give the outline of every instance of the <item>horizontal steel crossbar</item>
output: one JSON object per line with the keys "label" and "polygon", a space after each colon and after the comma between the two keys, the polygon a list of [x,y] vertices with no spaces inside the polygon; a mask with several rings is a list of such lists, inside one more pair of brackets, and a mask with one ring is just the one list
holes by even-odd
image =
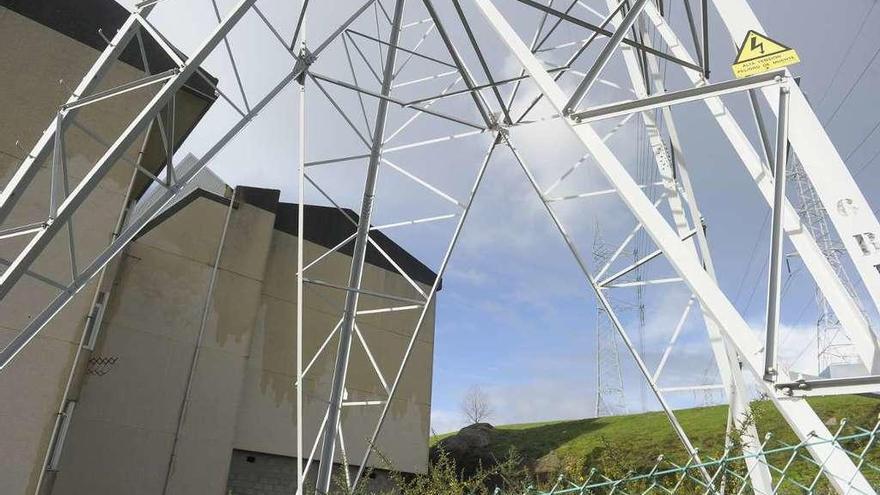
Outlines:
{"label": "horizontal steel crossbar", "polygon": [[[819,392],[811,395],[828,395],[829,389],[838,388],[845,388],[859,386],[868,386],[869,391],[876,392],[880,391],[880,375],[865,375],[859,376],[836,378],[800,379],[795,381],[775,384],[776,390],[795,392],[795,391],[808,392],[812,391]],[[840,393],[850,393],[850,390],[844,390]]]}
{"label": "horizontal steel crossbar", "polygon": [[302,281],[315,285],[341,290],[345,291],[356,292],[364,295],[378,297],[386,299],[399,301],[424,306],[425,302],[414,299],[383,293],[362,289],[353,288],[314,279],[309,279],[304,277]]}
{"label": "horizontal steel crossbar", "polygon": [[[662,250],[656,250],[651,253],[638,260],[631,265],[612,275],[600,282],[597,282],[598,285],[604,287],[629,273],[662,254]],[[692,229],[687,235],[682,238],[682,241],[686,241],[692,237],[697,233],[697,229]]]}
{"label": "horizontal steel crossbar", "polygon": [[709,98],[716,97],[732,93],[779,84],[787,77],[784,71],[775,71],[747,78],[714,84],[678,91],[665,93],[645,98],[606,105],[570,115],[579,123],[585,123],[629,114]]}
{"label": "horizontal steel crossbar", "polygon": [[135,80],[94,94],[62,105],[62,110],[67,110],[80,107],[120,95],[125,93],[143,88],[166,80],[172,77],[178,73],[180,69],[174,68],[163,72]]}

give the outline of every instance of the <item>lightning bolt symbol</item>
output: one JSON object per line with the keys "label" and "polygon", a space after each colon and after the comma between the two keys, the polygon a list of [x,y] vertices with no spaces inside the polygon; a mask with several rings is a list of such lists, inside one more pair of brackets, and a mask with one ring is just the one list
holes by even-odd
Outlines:
{"label": "lightning bolt symbol", "polygon": [[763,42],[758,42],[758,38],[756,37],[752,37],[751,40],[750,45],[750,49],[754,51],[755,50],[759,49],[761,54],[762,54],[763,56],[764,52]]}

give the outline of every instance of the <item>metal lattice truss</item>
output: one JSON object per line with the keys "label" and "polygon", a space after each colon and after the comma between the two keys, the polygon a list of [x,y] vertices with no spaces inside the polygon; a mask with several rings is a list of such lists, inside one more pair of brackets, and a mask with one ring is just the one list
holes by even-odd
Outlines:
{"label": "metal lattice truss", "polygon": [[[612,325],[602,306],[598,304],[596,323],[596,394],[595,417],[608,416],[628,413],[627,403],[625,395],[623,375],[618,350],[619,344],[619,337]],[[595,231],[592,251],[594,266],[604,266],[608,264],[611,253],[610,249],[605,243],[598,225]]]}
{"label": "metal lattice truss", "polygon": [[[0,298],[6,297],[25,278],[37,279],[57,292],[0,355],[2,370],[42,328],[142,230],[150,219],[177,196],[182,188],[286,88],[299,85],[299,225],[304,226],[306,190],[340,209],[357,231],[329,252],[353,245],[349,280],[338,282],[310,278],[310,271],[328,254],[306,261],[300,235],[297,264],[298,471],[300,491],[314,458],[318,463],[317,490],[329,490],[333,461],[360,467],[346,482],[355,487],[374,453],[369,447],[361,460],[349,458],[342,433],[347,407],[380,410],[368,446],[376,445],[421,330],[490,163],[503,150],[528,181],[618,335],[693,460],[691,475],[709,484],[716,474],[697,454],[666,396],[696,387],[663,387],[658,383],[686,321],[701,316],[722,383],[700,386],[724,389],[731,406],[728,430],[744,426],[741,458],[755,493],[773,493],[773,478],[755,428],[747,425],[750,382],[771,399],[801,440],[797,455],[811,455],[832,487],[841,493],[875,493],[858,462],[843,449],[801,396],[876,391],[879,380],[873,375],[851,379],[795,381],[777,366],[780,281],[783,237],[794,247],[870,373],[877,373],[880,344],[847,288],[785,196],[784,183],[773,178],[786,170],[786,143],[790,143],[875,306],[880,300],[880,224],[789,73],[785,70],[722,83],[709,83],[708,2],[704,0],[698,12],[685,0],[678,21],[671,18],[671,2],[623,1],[454,0],[437,5],[431,0],[365,0],[320,39],[305,41],[306,16],[317,7],[304,1],[296,19],[281,26],[253,0],[240,0],[222,16],[215,2],[217,25],[186,58],[146,19],[154,7],[174,4],[174,0],[140,2],[63,106],[0,195],[0,241],[24,241],[0,277]],[[704,105],[774,213],[766,340],[758,339],[718,284],[696,194],[672,109],[680,104]],[[152,181],[157,192],[128,213],[111,243],[80,264],[72,220],[114,166],[132,166],[123,156],[154,123],[172,137],[174,95],[215,50],[228,58],[235,72],[235,91],[215,91],[234,111],[235,120],[190,168],[176,167],[170,144],[164,178],[133,166]],[[657,367],[649,367],[609,301],[608,292],[672,284],[691,293]],[[143,88],[153,89],[152,96],[77,183],[69,184],[63,138],[82,108]],[[602,267],[591,267],[560,207],[596,197],[618,198],[634,225]],[[291,68],[259,97],[246,90],[229,36],[242,19],[256,20],[290,58]],[[443,246],[431,287],[419,285],[375,240],[373,232],[440,224],[454,224]],[[417,313],[406,348],[392,377],[383,374],[357,321],[371,314],[401,311]],[[144,31],[157,41],[177,67],[117,87],[97,90],[110,65]],[[542,122],[557,125],[584,150],[583,158],[548,180],[544,163],[533,164],[516,139]],[[429,214],[373,225],[379,170],[392,172],[443,208]],[[303,302],[312,286],[345,291],[338,321],[314,356],[303,355]],[[320,353],[331,352],[335,341],[336,361],[323,420],[315,438],[304,438],[303,381]],[[350,155],[307,160],[307,94],[341,119],[333,128],[318,129],[354,144]],[[433,153],[434,146],[480,139],[486,145],[481,157],[470,157],[474,169],[456,168],[429,181],[406,166]],[[626,126],[639,128],[646,135],[656,180],[641,184],[608,143]],[[355,219],[318,178],[324,166],[361,162],[362,194]],[[22,225],[8,225],[13,210],[44,165],[52,176],[47,219]],[[413,296],[385,294],[366,288],[363,278],[367,249],[375,249],[408,281]],[[385,392],[379,397],[348,401],[346,374],[353,346],[364,349]],[[745,0],[714,0],[714,8],[735,42],[761,26]],[[67,232],[71,277],[66,282],[41,275],[33,265],[54,241],[62,242]],[[750,95],[761,139],[757,150],[723,98],[738,92]],[[606,181],[606,189],[569,193],[559,192],[588,164]],[[621,265],[621,252],[640,233],[655,247],[632,263]],[[632,281],[627,275],[647,265],[664,265],[670,276]],[[602,78],[610,61],[621,54],[625,67],[625,79],[615,82]],[[453,175],[469,179],[459,192],[449,192],[442,178]],[[761,117],[758,102],[763,99],[776,115],[775,127]],[[401,143],[419,125],[437,136]],[[510,23],[537,27],[526,42]],[[361,296],[388,302],[381,307],[361,308]],[[666,88],[673,72],[687,82],[681,89]],[[619,99],[598,90],[617,87]],[[671,26],[688,26],[681,38]]]}

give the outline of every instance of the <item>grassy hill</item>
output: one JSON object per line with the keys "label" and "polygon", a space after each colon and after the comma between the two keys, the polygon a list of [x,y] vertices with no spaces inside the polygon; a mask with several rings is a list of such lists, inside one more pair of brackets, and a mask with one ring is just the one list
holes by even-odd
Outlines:
{"label": "grassy hill", "polygon": [[[513,446],[525,462],[534,466],[541,460],[557,459],[565,466],[575,461],[579,466],[604,468],[610,454],[617,459],[625,459],[627,469],[639,471],[650,469],[660,454],[679,463],[686,459],[685,453],[662,411],[622,416],[564,421],[496,426],[490,446],[493,455],[502,460]],[[833,433],[841,420],[847,418],[847,432],[854,431],[853,427],[873,428],[880,413],[880,398],[865,396],[838,396],[809,399],[810,403]],[[677,416],[694,444],[706,455],[719,456],[723,450],[727,406],[717,406],[676,411]],[[792,444],[797,443],[796,438],[769,400],[753,402],[754,419],[760,434],[772,432],[774,437],[769,446],[779,446],[781,442]],[[872,451],[872,459],[880,465],[880,446]],[[450,434],[434,436],[433,444]]]}

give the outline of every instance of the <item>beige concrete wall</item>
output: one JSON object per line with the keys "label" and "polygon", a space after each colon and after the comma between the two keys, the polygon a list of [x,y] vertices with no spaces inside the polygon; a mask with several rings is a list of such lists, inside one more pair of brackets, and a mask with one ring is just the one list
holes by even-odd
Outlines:
{"label": "beige concrete wall", "polygon": [[[296,456],[296,392],[291,385],[296,379],[296,287],[295,283],[296,237],[276,230],[272,245],[261,307],[254,334],[235,443],[237,449],[291,456]],[[378,449],[394,468],[410,472],[421,472],[427,467],[427,440],[429,433],[434,314],[432,306],[415,346],[410,365],[393,402],[383,435],[379,438]],[[390,384],[394,377],[418,316],[417,310],[359,316],[357,321],[385,379]],[[309,362],[339,320],[344,298],[344,291],[305,284],[303,361]],[[323,417],[336,355],[335,337],[319,356],[304,379],[304,412],[306,451],[310,449]],[[358,339],[353,342],[347,384],[348,400],[355,401],[382,399],[384,390]],[[348,407],[343,411],[344,437],[351,462],[359,462],[380,411],[379,405],[366,408]],[[416,293],[400,275],[368,264],[364,276],[364,289],[407,297],[415,297]],[[335,252],[308,271],[307,277],[344,286],[347,280],[351,257]],[[359,305],[362,310],[407,304],[364,295]],[[325,247],[309,242],[304,242],[306,263],[326,252]],[[371,466],[386,468],[386,462],[374,455]]]}
{"label": "beige concrete wall", "polygon": [[[33,493],[41,470],[55,418],[96,288],[94,281],[82,290],[0,375],[0,450],[16,453],[14,462],[0,462],[0,493]],[[0,93],[3,99],[3,111],[0,115],[0,188],[5,186],[70,93],[98,57],[98,51],[0,6]],[[121,161],[115,165],[74,217],[77,264],[81,269],[109,242],[133,174],[133,167]],[[5,346],[57,293],[57,289],[25,276],[0,304],[0,346]],[[84,108],[76,120],[106,142],[112,141],[131,120],[156,89],[152,88],[133,92]],[[45,220],[48,212],[49,163],[40,163],[41,169],[2,228]],[[75,185],[107,148],[74,126],[64,133],[66,157],[71,184]],[[70,282],[70,272],[66,234],[61,234],[36,261],[34,271],[63,283]],[[178,135],[185,133],[206,107],[205,101],[183,91],[178,102]],[[123,63],[115,63],[98,88],[105,89],[142,77],[142,72]],[[14,259],[30,238],[20,237],[0,242],[0,258]],[[143,165],[154,170],[159,166],[160,154],[153,151]],[[128,159],[134,161],[143,142],[140,137],[125,154]]]}
{"label": "beige concrete wall", "polygon": [[118,359],[104,376],[88,375],[81,391],[53,494],[108,493],[155,494],[163,491],[181,406],[206,304],[208,312],[194,373],[167,493],[224,493],[245,361],[250,344],[250,333],[257,310],[274,215],[251,205],[239,203],[232,213],[211,299],[208,290],[228,207],[203,197],[189,204],[132,245],[119,273],[95,355]]}
{"label": "beige concrete wall", "polygon": [[[177,416],[186,385],[186,378],[200,322],[212,265],[224,219],[224,205],[200,199],[193,207],[202,211],[199,220],[200,234],[164,243],[163,229],[156,229],[131,246],[122,262],[93,356],[119,360],[102,376],[89,376],[85,378],[64,450],[53,494],[96,493],[162,493],[177,422]],[[176,219],[170,219],[172,231]]]}
{"label": "beige concrete wall", "polygon": [[[56,412],[94,289],[87,286],[0,376],[0,450],[16,454],[0,464],[0,493],[32,493],[38,476]],[[69,94],[68,87],[74,86],[97,57],[99,52],[0,7],[0,94],[3,100],[3,110],[0,114],[0,187],[5,186],[27,152],[34,144]],[[120,168],[107,178],[77,216],[76,240],[81,247],[78,253],[81,265],[89,255],[107,243],[120,208],[131,172]],[[5,346],[18,332],[56,293],[55,289],[26,277],[0,304],[0,346]],[[41,220],[46,217],[49,177],[44,166],[4,227]],[[82,176],[88,164],[104,150],[73,129],[67,135],[68,160],[72,180]],[[35,265],[39,273],[66,282],[70,277],[67,257],[66,236],[59,236]],[[81,121],[102,135],[107,135],[131,117],[110,104],[82,114]],[[130,80],[140,73],[120,63],[107,75],[110,85]],[[19,252],[27,238],[22,238],[0,242],[0,257],[10,259]],[[126,98],[124,105],[132,105],[145,97],[134,94]]]}
{"label": "beige concrete wall", "polygon": [[274,222],[274,215],[255,206],[239,202],[231,217],[220,260],[218,275],[210,303],[202,349],[197,366],[187,415],[183,426],[178,455],[169,485],[169,494],[182,494],[225,493],[228,468],[233,448],[237,415],[239,409],[246,361],[250,350],[252,331],[258,312]]}

